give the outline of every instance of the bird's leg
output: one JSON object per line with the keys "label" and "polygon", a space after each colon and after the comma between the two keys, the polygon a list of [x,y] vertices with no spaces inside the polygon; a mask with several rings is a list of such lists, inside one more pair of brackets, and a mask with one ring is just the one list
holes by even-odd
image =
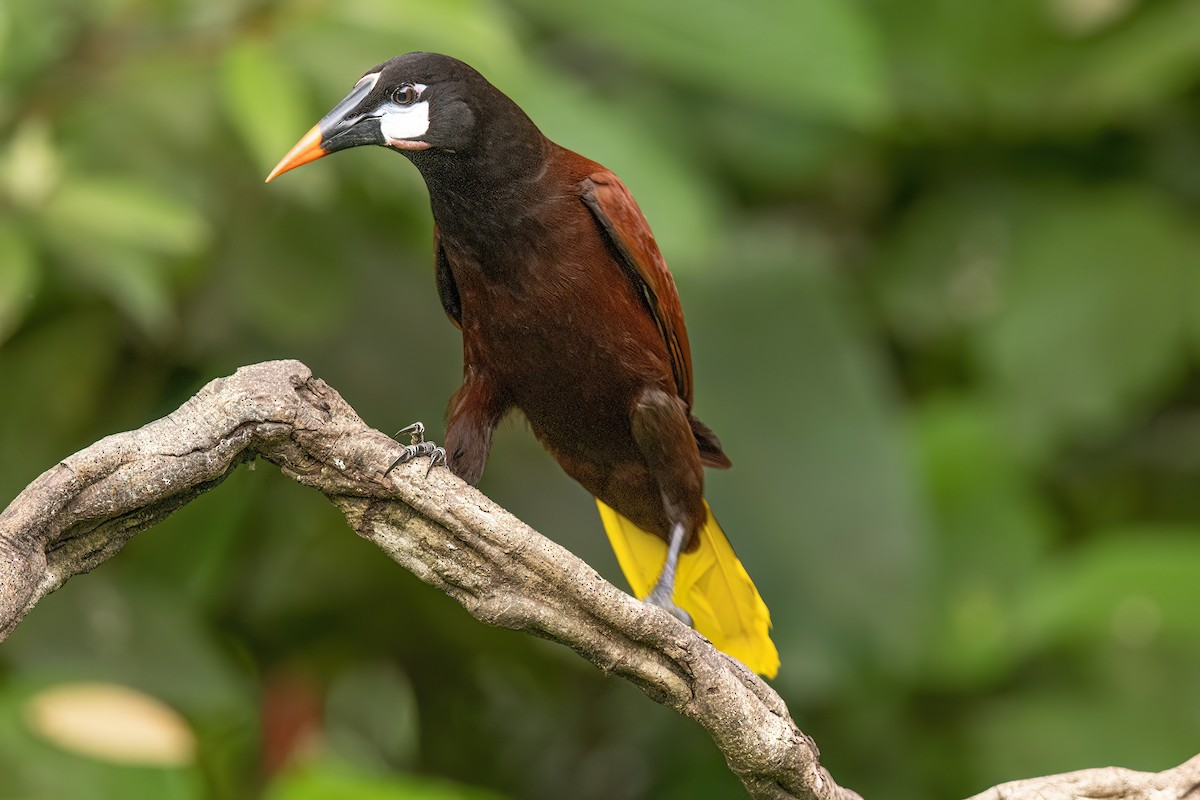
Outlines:
{"label": "bird's leg", "polygon": [[658,580],[646,600],[651,604],[661,607],[686,624],[692,625],[691,616],[673,602],[678,560],[691,532],[698,531],[704,517],[702,468],[686,405],[683,400],[658,388],[648,387],[639,394],[630,416],[631,432],[650,474],[659,487],[664,511],[670,526],[667,556]]}
{"label": "bird's leg", "polygon": [[684,610],[675,604],[673,600],[677,564],[683,543],[686,538],[686,530],[682,524],[677,523],[672,527],[667,556],[662,571],[654,587],[646,598],[646,602],[664,609],[688,626],[694,625],[691,616]]}
{"label": "bird's leg", "polygon": [[[445,448],[447,452],[447,466],[456,475],[473,486],[480,481],[490,450],[493,432],[511,405],[498,383],[489,373],[472,366],[468,371],[463,384],[452,399],[446,425]],[[469,351],[464,350],[464,358],[471,361]]]}
{"label": "bird's leg", "polygon": [[411,444],[405,446],[402,453],[388,468],[384,473],[385,477],[398,466],[420,456],[430,456],[430,462],[426,472],[426,477],[431,472],[434,466],[446,464],[446,454],[445,449],[433,442],[424,440],[424,424],[419,421],[409,425],[397,432],[393,438],[409,435]]}

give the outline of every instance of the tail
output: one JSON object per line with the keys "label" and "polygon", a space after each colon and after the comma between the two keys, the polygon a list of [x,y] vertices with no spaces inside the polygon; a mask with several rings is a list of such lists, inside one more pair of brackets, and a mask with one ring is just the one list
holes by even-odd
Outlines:
{"label": "tail", "polygon": [[[696,629],[722,651],[740,660],[753,671],[771,678],[776,677],[780,664],[778,652],[769,635],[770,614],[750,577],[737,557],[706,503],[707,520],[699,531],[699,550],[681,555],[677,572],[674,602],[691,614]],[[620,565],[635,594],[642,599],[652,590],[666,558],[667,546],[661,538],[642,530],[610,507],[597,500],[602,521]]]}

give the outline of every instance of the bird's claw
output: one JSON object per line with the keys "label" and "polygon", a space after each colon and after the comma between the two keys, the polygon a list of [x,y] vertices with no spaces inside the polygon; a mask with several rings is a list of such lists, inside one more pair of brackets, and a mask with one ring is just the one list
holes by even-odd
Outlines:
{"label": "bird's claw", "polygon": [[440,446],[436,446],[430,456],[430,462],[426,471],[426,478],[434,467],[439,465],[446,466],[447,464],[446,452],[444,448]]}
{"label": "bird's claw", "polygon": [[674,603],[669,593],[661,586],[657,586],[645,599],[645,603],[661,608],[689,627],[694,627],[693,619],[689,613]]}
{"label": "bird's claw", "polygon": [[385,477],[399,465],[421,456],[429,456],[430,462],[426,472],[426,477],[436,465],[447,465],[445,449],[435,443],[424,439],[425,426],[418,421],[403,428],[395,434],[394,439],[409,434],[411,444],[404,446],[403,452],[384,472]]}
{"label": "bird's claw", "polygon": [[397,438],[407,435],[411,436],[411,444],[415,446],[424,442],[424,437],[425,427],[422,422],[417,421],[401,429],[394,434],[393,438]]}

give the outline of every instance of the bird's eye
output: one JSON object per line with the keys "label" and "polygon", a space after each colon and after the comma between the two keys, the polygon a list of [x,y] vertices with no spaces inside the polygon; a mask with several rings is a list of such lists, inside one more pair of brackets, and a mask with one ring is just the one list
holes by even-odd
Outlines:
{"label": "bird's eye", "polygon": [[404,84],[394,89],[392,93],[392,100],[399,105],[406,106],[413,104],[418,99],[418,93],[415,87],[411,84]]}

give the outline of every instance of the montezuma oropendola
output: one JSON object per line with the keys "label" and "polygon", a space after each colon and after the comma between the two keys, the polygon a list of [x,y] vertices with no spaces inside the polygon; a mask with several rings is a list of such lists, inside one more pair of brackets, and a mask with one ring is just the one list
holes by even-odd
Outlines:
{"label": "montezuma oropendola", "polygon": [[568,474],[594,495],[619,561],[636,594],[692,623],[718,647],[772,678],[780,666],[766,607],[703,499],[703,466],[730,467],[717,437],[692,414],[692,366],[684,319],[674,283],[641,210],[623,183],[604,167],[548,140],[512,100],[462,61],[433,53],[408,53],[373,68],[276,166],[266,180],[330,153],[361,145],[381,145],[401,152],[418,168],[428,187],[435,226],[436,287],[446,313],[463,334],[465,380],[449,404],[444,454],[450,469],[472,485],[481,478],[496,424],[514,407],[525,414],[535,435]]}

